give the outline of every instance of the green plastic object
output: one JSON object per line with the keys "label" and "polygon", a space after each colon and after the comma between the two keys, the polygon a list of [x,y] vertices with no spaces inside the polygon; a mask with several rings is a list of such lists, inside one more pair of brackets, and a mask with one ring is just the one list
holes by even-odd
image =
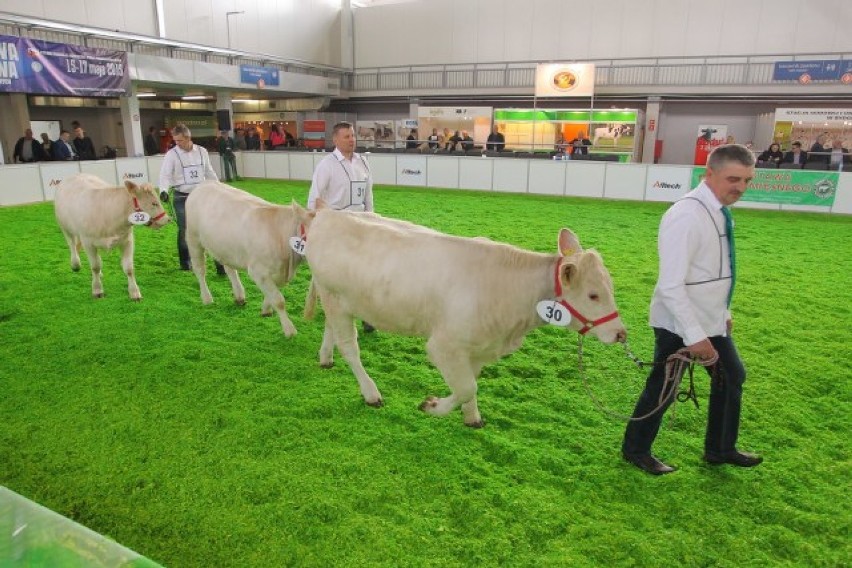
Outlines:
{"label": "green plastic object", "polygon": [[162,567],[158,564],[109,539],[0,485],[0,568],[152,568]]}

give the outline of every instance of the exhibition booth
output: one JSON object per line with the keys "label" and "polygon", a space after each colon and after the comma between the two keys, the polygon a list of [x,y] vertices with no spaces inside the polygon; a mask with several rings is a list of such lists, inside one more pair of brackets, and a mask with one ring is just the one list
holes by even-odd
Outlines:
{"label": "exhibition booth", "polygon": [[[586,161],[562,161],[519,158],[497,158],[442,154],[373,153],[366,155],[375,184],[472,190],[559,196],[666,202],[675,201],[697,184],[703,171],[701,167]],[[852,173],[823,171],[760,169],[737,207],[828,213],[852,214]],[[53,200],[56,187],[64,177],[80,171],[95,174],[110,183],[118,184],[122,180],[157,183],[163,156],[79,162],[52,162],[0,166],[0,205],[14,205]],[[237,152],[237,166],[241,176],[254,178],[309,181],[324,152]],[[214,169],[221,175],[220,156],[211,152]]]}

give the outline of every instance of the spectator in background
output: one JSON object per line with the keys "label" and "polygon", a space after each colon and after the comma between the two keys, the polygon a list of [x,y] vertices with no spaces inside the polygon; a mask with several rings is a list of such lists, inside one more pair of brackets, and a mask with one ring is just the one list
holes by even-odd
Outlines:
{"label": "spectator in background", "polygon": [[732,135],[728,135],[725,143],[726,145],[735,144],[736,144],[736,141],[734,136]]}
{"label": "spectator in background", "polygon": [[570,143],[572,150],[572,155],[576,156],[579,155],[589,155],[589,148],[593,143],[585,136],[585,132],[579,131],[574,139]]}
{"label": "spectator in background", "polygon": [[247,143],[244,129],[240,128],[236,128],[234,132],[234,140],[235,150],[243,151],[247,150]]}
{"label": "spectator in background", "polygon": [[461,142],[462,139],[459,133],[459,131],[455,131],[452,136],[449,137],[446,147],[447,151],[450,152],[454,151],[458,149],[457,145]]}
{"label": "spectator in background", "polygon": [[474,140],[470,136],[468,132],[463,130],[461,138],[461,145],[462,149],[466,152],[474,149]]}
{"label": "spectator in background", "polygon": [[439,147],[441,137],[438,133],[437,128],[433,128],[432,133],[428,138],[428,145],[429,149],[433,150]]}
{"label": "spectator in background", "polygon": [[[816,141],[811,147],[809,151],[812,160],[816,159],[820,156],[818,154],[827,152],[827,148],[825,146],[826,140],[826,136],[827,135],[823,134],[818,136]],[[813,154],[817,153],[817,156]]]}
{"label": "spectator in background", "polygon": [[78,125],[74,130],[75,137],[73,142],[78,156],[80,160],[93,160],[97,159],[95,148],[91,138],[87,137],[83,128],[77,123]]}
{"label": "spectator in background", "polygon": [[409,134],[406,140],[407,140],[406,145],[406,149],[415,149],[418,147],[417,136],[418,136],[417,129],[412,129]]}
{"label": "spectator in background", "polygon": [[283,133],[285,137],[286,145],[288,147],[294,147],[296,146],[296,142],[295,138],[290,132],[285,129],[282,128]]}
{"label": "spectator in background", "polygon": [[839,138],[835,138],[832,143],[832,148],[828,157],[829,169],[836,170],[840,170],[844,164],[850,163],[849,156],[849,151],[843,147],[842,142]]}
{"label": "spectator in background", "polygon": [[801,143],[797,141],[792,143],[790,152],[787,152],[782,162],[784,164],[789,164],[803,166],[807,159],[807,153],[801,150]]}
{"label": "spectator in background", "polygon": [[41,143],[44,155],[44,161],[50,161],[54,159],[53,154],[53,143],[50,139],[48,133],[41,133],[41,137],[42,141]]}
{"label": "spectator in background", "polygon": [[281,128],[276,124],[272,124],[269,141],[269,148],[274,150],[280,147],[284,147],[286,143],[286,139],[285,135],[281,132]]}
{"label": "spectator in background", "polygon": [[44,160],[44,152],[42,144],[33,138],[32,130],[27,128],[23,137],[19,138],[15,145],[13,153],[13,163],[28,163],[42,161]]}
{"label": "spectator in background", "polygon": [[70,132],[66,130],[62,130],[59,139],[56,140],[53,146],[54,150],[54,160],[61,161],[70,161],[77,160],[78,158],[76,150],[71,142]]}
{"label": "spectator in background", "polygon": [[252,127],[249,129],[245,139],[246,141],[246,150],[250,151],[254,151],[261,150],[261,138],[258,133],[256,129]]}
{"label": "spectator in background", "polygon": [[159,153],[159,143],[155,135],[157,129],[152,125],[149,129],[144,141],[144,152],[146,156],[150,156],[155,155]]}
{"label": "spectator in background", "polygon": [[758,161],[771,163],[778,165],[783,161],[784,155],[780,149],[780,145],[777,143],[772,143],[769,148],[765,151],[758,157]]}
{"label": "spectator in background", "polygon": [[498,127],[495,123],[492,129],[492,133],[488,135],[486,146],[486,150],[495,151],[502,151],[505,147],[505,138],[503,134],[498,131]]}
{"label": "spectator in background", "polygon": [[560,134],[555,144],[554,148],[557,156],[563,156],[567,153],[568,143],[562,135]]}
{"label": "spectator in background", "polygon": [[441,147],[447,151],[450,151],[454,148],[450,146],[450,141],[452,137],[449,128],[443,128],[442,146]]}
{"label": "spectator in background", "polygon": [[218,142],[217,149],[221,157],[223,164],[223,170],[225,181],[230,182],[234,180],[239,180],[236,165],[236,158],[234,153],[235,147],[235,142],[233,138],[229,136],[227,130],[221,130]]}

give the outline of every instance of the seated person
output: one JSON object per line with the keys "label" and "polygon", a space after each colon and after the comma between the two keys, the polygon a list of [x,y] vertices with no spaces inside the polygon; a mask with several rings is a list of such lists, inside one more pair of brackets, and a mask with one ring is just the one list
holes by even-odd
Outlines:
{"label": "seated person", "polygon": [[455,131],[455,132],[448,140],[446,146],[446,150],[451,152],[457,149],[457,144],[459,144],[462,140],[461,136],[459,135],[459,131]]}
{"label": "seated person", "polygon": [[406,149],[415,149],[418,147],[417,136],[417,129],[412,129],[406,140],[407,140],[406,145]]}
{"label": "seated person", "polygon": [[840,169],[845,164],[850,164],[849,150],[842,146],[842,140],[835,138],[832,142],[832,147],[828,159],[829,169]]}
{"label": "seated person", "polygon": [[575,139],[574,139],[569,143],[572,148],[572,155],[588,155],[589,151],[588,147],[592,145],[592,143],[589,139],[585,137],[585,133],[583,131],[579,131]]}
{"label": "seated person", "polygon": [[770,162],[776,165],[780,164],[784,157],[783,153],[780,149],[780,145],[777,143],[772,143],[769,148],[765,151],[758,157],[758,161],[766,162]]}
{"label": "seated person", "polygon": [[801,142],[796,141],[792,143],[790,152],[787,152],[781,164],[789,164],[801,166],[807,161],[807,153],[801,149]]}
{"label": "seated person", "polygon": [[494,124],[492,133],[487,138],[486,150],[493,151],[500,151],[504,150],[505,146],[505,136],[498,131],[498,126]]}
{"label": "seated person", "polygon": [[564,137],[560,135],[557,140],[554,147],[556,154],[560,156],[564,155],[567,152],[568,144]]}
{"label": "seated person", "polygon": [[473,150],[474,146],[474,140],[472,139],[467,131],[462,131],[461,146],[464,151],[468,151]]}

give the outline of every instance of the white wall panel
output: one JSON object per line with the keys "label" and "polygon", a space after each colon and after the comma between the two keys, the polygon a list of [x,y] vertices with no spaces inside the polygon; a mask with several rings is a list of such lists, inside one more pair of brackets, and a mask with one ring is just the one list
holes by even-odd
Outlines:
{"label": "white wall panel", "polygon": [[[767,53],[784,53],[795,49],[796,41],[795,35],[800,12],[803,3],[798,0],[763,0],[760,4],[761,10],[757,20],[761,24],[752,27],[751,32],[755,37],[753,54]],[[737,2],[733,0],[734,8],[739,11],[744,2]],[[812,31],[816,35],[822,34]]]}
{"label": "white wall panel", "polygon": [[636,33],[635,30],[626,31],[622,28],[623,24],[623,8],[625,4],[624,0],[609,0],[605,2],[593,2],[593,14],[592,21],[588,23],[591,30],[591,36],[587,54],[592,58],[605,58],[621,52],[622,36],[626,33]]}
{"label": "white wall panel", "polygon": [[852,214],[852,173],[841,173],[834,204],[831,210],[834,213]]}
{"label": "white wall panel", "polygon": [[656,24],[654,12],[643,2],[628,2],[623,8],[623,20],[626,30],[621,39],[621,50],[617,55],[621,57],[634,57],[640,54],[649,54],[654,52],[654,35],[646,31],[655,29]]}
{"label": "white wall panel", "polygon": [[[159,187],[159,177],[163,161],[164,163],[164,156],[160,155],[145,158],[146,160],[149,179],[153,185]],[[163,190],[167,188],[159,188]]]}
{"label": "white wall panel", "polygon": [[264,153],[256,152],[242,152],[243,169],[241,171],[241,175],[245,177],[256,178],[266,178]]}
{"label": "white wall panel", "polygon": [[388,184],[392,185],[397,183],[396,174],[396,155],[390,154],[372,154],[367,158],[374,183],[379,184]]}
{"label": "white wall panel", "polygon": [[482,158],[470,157],[459,157],[459,186],[464,189],[491,190],[492,186],[492,160]]}
{"label": "white wall panel", "polygon": [[506,192],[523,193],[527,192],[529,173],[529,164],[531,160],[506,158],[487,158],[493,161],[493,191]]}
{"label": "white wall panel", "polygon": [[113,160],[104,160],[100,161],[80,161],[80,172],[92,174],[100,178],[109,184],[115,185],[119,185],[115,163]]}
{"label": "white wall panel", "polygon": [[603,197],[604,183],[606,172],[606,165],[602,163],[567,162],[566,167],[566,186],[565,195],[571,196],[588,197]]}
{"label": "white wall panel", "polygon": [[80,172],[79,162],[72,161],[70,162],[52,162],[44,163],[39,166],[41,178],[43,195],[46,201],[53,201],[55,197],[56,188],[63,179]]}
{"label": "white wall panel", "polygon": [[42,191],[39,167],[35,165],[27,165],[15,166],[9,165],[0,167],[0,205],[14,205],[39,202],[45,200]]}
{"label": "white wall panel", "polygon": [[458,189],[459,187],[459,158],[451,156],[427,156],[427,183],[429,187]]}
{"label": "white wall panel", "polygon": [[529,193],[552,195],[564,195],[565,187],[566,169],[567,163],[563,161],[559,161],[535,159],[531,159],[529,166]]}
{"label": "white wall panel", "polygon": [[646,170],[646,166],[640,165],[633,165],[614,163],[608,163],[606,169],[606,173],[604,193],[604,197],[614,199],[642,200],[645,192]]}
{"label": "white wall panel", "polygon": [[290,155],[296,154],[292,152],[263,152],[264,159],[265,163],[266,177],[274,179],[291,179],[290,164]]}
{"label": "white wall panel", "polygon": [[224,180],[223,169],[221,158],[218,152],[210,152],[209,154],[212,168],[216,174],[217,178],[221,181]]}
{"label": "white wall panel", "polygon": [[[528,59],[547,61],[553,59],[558,52],[559,35],[563,34],[561,17],[562,15],[561,6],[566,3],[562,0],[541,0],[531,4],[532,20],[528,31],[530,42]],[[518,34],[523,30],[517,29]]]}
{"label": "white wall panel", "polygon": [[775,210],[779,210],[781,205],[771,203],[755,202],[751,202],[739,201],[733,206],[739,208],[752,209]]}
{"label": "white wall panel", "polygon": [[304,180],[311,180],[314,169],[314,161],[312,153],[300,152],[294,152],[290,157],[290,165],[289,163],[291,179]]}
{"label": "white wall panel", "polygon": [[719,46],[723,39],[722,33],[722,22],[723,14],[716,2],[708,2],[700,0],[690,0],[686,3],[688,7],[685,43],[680,53],[687,56],[703,56],[709,53],[717,53]]}
{"label": "white wall panel", "polygon": [[[466,63],[476,60],[477,34],[479,30],[477,16],[477,6],[482,0],[454,2],[450,11],[446,12],[447,18],[442,25],[451,29],[452,37],[452,52],[449,59],[443,63]],[[395,50],[397,45],[387,47]]]}
{"label": "white wall panel", "polygon": [[119,185],[123,185],[125,180],[130,181],[138,185],[145,183],[152,183],[157,186],[158,176],[152,179],[149,177],[146,158],[142,157],[134,157],[132,158],[119,158],[115,160],[116,175]]}
{"label": "white wall panel", "polygon": [[[841,3],[836,0],[819,0],[816,5],[809,3],[800,3],[800,8],[795,22],[796,30],[794,34],[786,36],[790,43],[787,49],[794,49],[800,52],[826,52],[833,41],[836,20],[841,17],[843,10]],[[846,20],[844,25],[847,35],[849,32],[850,20]],[[848,0],[843,0],[843,4],[848,4]]]}
{"label": "white wall panel", "polygon": [[[652,56],[664,56],[674,54],[682,54],[687,40],[686,35],[686,26],[688,14],[688,4],[680,0],[656,0],[653,9],[655,16],[655,26],[646,33],[652,34]],[[642,53],[637,53],[636,56],[642,56]]]}
{"label": "white wall panel", "polygon": [[645,184],[644,199],[647,201],[674,202],[690,190],[692,171],[692,166],[666,166],[650,165],[648,169]]}
{"label": "white wall panel", "polygon": [[[505,11],[505,22],[504,47],[505,61],[520,61],[532,59],[531,46],[536,27],[540,22],[534,21],[535,3],[520,4],[515,2],[508,2]],[[490,30],[482,30],[481,33],[488,33]],[[487,2],[479,1],[484,4]]]}
{"label": "white wall panel", "polygon": [[[761,19],[764,3],[760,1],[743,2],[742,0],[723,0],[723,4],[717,3],[711,4],[721,17],[720,41],[718,43],[717,50],[719,54],[728,55],[739,55],[753,53],[766,53],[767,45],[760,45],[757,39],[758,30],[762,29],[765,24]],[[772,0],[773,10],[784,12],[778,1]],[[755,22],[761,22],[756,27]],[[783,52],[783,49],[776,52]]]}
{"label": "white wall panel", "polygon": [[507,20],[505,13],[506,0],[493,0],[484,7],[480,4],[478,19],[478,26],[482,32],[477,34],[476,61],[505,61],[505,38],[508,32],[506,28]]}
{"label": "white wall panel", "polygon": [[418,155],[403,155],[397,155],[396,162],[396,184],[406,186],[426,186],[427,180],[427,157]]}

